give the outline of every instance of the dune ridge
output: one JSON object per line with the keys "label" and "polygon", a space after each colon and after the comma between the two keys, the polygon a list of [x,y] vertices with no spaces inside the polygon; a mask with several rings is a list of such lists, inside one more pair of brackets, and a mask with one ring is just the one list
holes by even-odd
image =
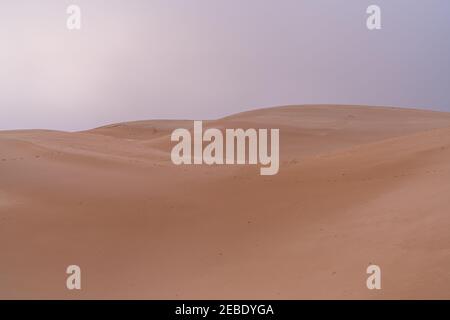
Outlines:
{"label": "dune ridge", "polygon": [[[2,257],[0,267],[0,298],[58,298],[67,299],[88,298],[201,299],[303,299],[320,298],[396,299],[403,298],[450,299],[450,199],[450,113],[410,109],[356,106],[319,105],[315,106],[292,106],[255,110],[204,122],[205,127],[226,128],[280,128],[280,170],[277,176],[262,177],[257,174],[258,168],[250,166],[174,166],[170,161],[170,132],[179,127],[192,128],[192,122],[183,120],[152,120],[115,124],[80,132],[37,130],[0,131],[0,250]],[[83,271],[83,290],[74,293],[65,289],[65,268],[70,264],[79,264]],[[379,264],[383,271],[383,290],[367,291],[365,269],[370,264]]]}

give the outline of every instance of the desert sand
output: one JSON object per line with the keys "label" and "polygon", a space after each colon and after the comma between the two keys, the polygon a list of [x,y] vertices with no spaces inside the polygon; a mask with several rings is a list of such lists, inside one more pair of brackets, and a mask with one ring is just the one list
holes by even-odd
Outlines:
{"label": "desert sand", "polygon": [[[192,121],[142,121],[116,124],[82,132],[65,132],[42,130],[0,131],[0,299],[109,299],[387,299],[450,299],[450,113],[397,108],[319,105],[315,106],[291,106],[251,111],[204,123],[215,128],[280,128],[280,172],[274,176],[260,176],[256,166],[174,166],[170,160],[170,134],[175,128],[192,126]],[[73,263],[82,268],[82,291],[66,290],[66,267]],[[372,263],[382,268],[382,290],[368,290],[366,286],[366,269]]]}

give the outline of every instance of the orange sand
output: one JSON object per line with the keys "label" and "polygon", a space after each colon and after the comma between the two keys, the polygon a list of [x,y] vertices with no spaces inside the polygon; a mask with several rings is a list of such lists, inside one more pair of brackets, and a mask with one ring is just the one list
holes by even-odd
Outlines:
{"label": "orange sand", "polygon": [[[280,173],[274,176],[259,176],[259,166],[174,166],[170,160],[170,134],[175,128],[192,126],[192,121],[143,121],[112,125],[88,131],[74,133],[40,130],[0,131],[0,299],[95,298],[194,299],[264,299],[357,298],[365,299],[422,298],[450,299],[450,113],[393,108],[350,106],[290,106],[246,112],[215,121],[203,122],[206,126],[220,128],[280,128]],[[68,291],[65,286],[67,265],[78,264],[82,270],[82,291]],[[366,287],[366,268],[370,263],[382,267],[382,291],[369,291]]]}

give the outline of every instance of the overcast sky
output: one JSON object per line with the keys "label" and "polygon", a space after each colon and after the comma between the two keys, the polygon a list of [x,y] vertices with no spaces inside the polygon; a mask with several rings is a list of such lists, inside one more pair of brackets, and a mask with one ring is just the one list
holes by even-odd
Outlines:
{"label": "overcast sky", "polygon": [[[0,0],[0,129],[37,128],[78,130],[121,121],[160,118],[210,119],[254,108],[292,104],[322,103],[384,105],[425,108],[450,111],[450,1],[445,0],[127,0]],[[82,11],[82,31],[69,31],[66,27],[66,9],[69,4],[78,4]],[[382,30],[370,31],[366,28],[366,8],[372,3],[382,8]]]}

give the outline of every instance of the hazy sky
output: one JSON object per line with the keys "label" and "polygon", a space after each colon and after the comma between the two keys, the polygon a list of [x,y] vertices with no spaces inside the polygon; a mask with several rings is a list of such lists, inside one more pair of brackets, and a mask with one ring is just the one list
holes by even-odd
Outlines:
{"label": "hazy sky", "polygon": [[[121,121],[158,118],[210,119],[254,108],[291,104],[328,103],[406,106],[450,111],[450,0],[126,0],[0,0],[0,129],[39,128],[78,130]],[[80,5],[82,12],[82,31],[69,31],[66,27],[66,9],[69,4]],[[382,31],[369,31],[366,27],[366,8],[372,3],[382,8]]]}

